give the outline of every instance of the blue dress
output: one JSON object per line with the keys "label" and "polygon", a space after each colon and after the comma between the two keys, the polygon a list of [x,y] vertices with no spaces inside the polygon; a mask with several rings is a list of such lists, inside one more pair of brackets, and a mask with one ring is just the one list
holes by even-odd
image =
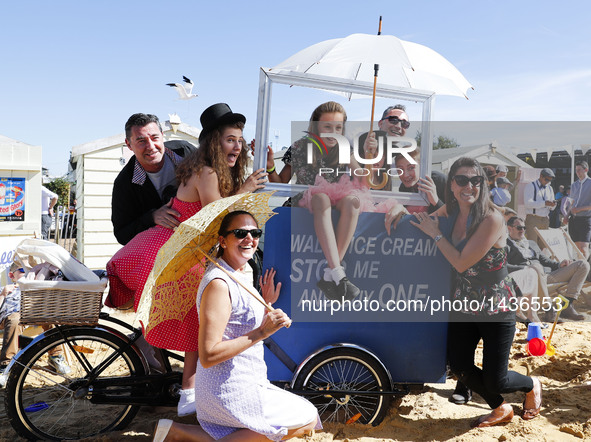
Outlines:
{"label": "blue dress", "polygon": [[[272,385],[267,378],[267,368],[265,363],[263,342],[261,341],[232,358],[209,368],[204,368],[199,361],[197,366],[195,391],[197,400],[196,404],[198,421],[204,430],[216,440],[242,428],[248,428],[273,440],[281,440],[287,433],[289,428],[298,428],[305,425],[318,415],[314,406],[307,400]],[[260,326],[264,316],[264,307],[257,301],[242,287],[216,266],[210,265],[201,282],[197,296],[197,307],[199,311],[202,293],[213,279],[220,279],[226,282],[229,288],[232,310],[222,340],[228,340],[240,337]],[[252,277],[234,270],[221,259],[217,262],[245,285],[252,286]],[[273,424],[281,421],[281,425]]]}

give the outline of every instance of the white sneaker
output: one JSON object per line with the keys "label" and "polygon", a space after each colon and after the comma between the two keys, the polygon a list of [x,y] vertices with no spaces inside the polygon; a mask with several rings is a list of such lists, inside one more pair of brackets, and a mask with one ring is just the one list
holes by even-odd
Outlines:
{"label": "white sneaker", "polygon": [[8,372],[4,371],[0,374],[0,388],[4,388],[6,384],[8,375]]}
{"label": "white sneaker", "polygon": [[55,369],[57,373],[65,375],[71,372],[71,368],[67,365],[65,359],[63,355],[57,355],[53,356],[49,356],[48,361],[49,365]]}
{"label": "white sneaker", "polygon": [[181,389],[180,394],[179,402],[177,408],[177,413],[179,417],[187,416],[196,414],[195,395],[194,387],[190,389]]}

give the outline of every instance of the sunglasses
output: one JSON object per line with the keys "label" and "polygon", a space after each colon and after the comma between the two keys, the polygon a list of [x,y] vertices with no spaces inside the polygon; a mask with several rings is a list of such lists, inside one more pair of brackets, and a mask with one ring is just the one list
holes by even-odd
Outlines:
{"label": "sunglasses", "polygon": [[406,120],[400,119],[399,117],[395,116],[391,116],[381,119],[383,120],[387,120],[392,124],[396,124],[400,123],[402,128],[407,129],[409,128],[410,124],[410,122]]}
{"label": "sunglasses", "polygon": [[470,177],[463,175],[456,175],[452,178],[456,183],[458,185],[461,187],[467,186],[469,182],[475,187],[477,187],[481,186],[484,180],[484,176],[476,176]]}
{"label": "sunglasses", "polygon": [[262,230],[260,229],[250,229],[252,230],[244,229],[234,229],[226,232],[227,233],[223,236],[226,236],[231,233],[233,233],[237,239],[242,239],[246,238],[246,237],[249,233],[253,239],[260,238],[262,235]]}
{"label": "sunglasses", "polygon": [[525,230],[525,226],[510,226],[518,230],[519,231],[523,231]]}

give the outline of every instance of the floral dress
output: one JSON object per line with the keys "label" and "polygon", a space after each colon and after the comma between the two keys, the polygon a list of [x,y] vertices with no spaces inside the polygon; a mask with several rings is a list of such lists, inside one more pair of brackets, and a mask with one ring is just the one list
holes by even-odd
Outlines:
{"label": "floral dress", "polygon": [[[368,188],[361,180],[351,179],[349,164],[338,164],[338,146],[332,147],[330,151],[317,157],[313,163],[309,164],[307,160],[307,138],[302,138],[294,143],[283,156],[282,161],[292,167],[292,172],[297,176],[297,183],[312,186],[304,192],[292,198],[291,205],[308,208],[311,212],[311,201],[313,196],[320,193],[325,194],[329,197],[332,206],[336,205],[342,198],[352,195],[358,197],[361,203],[361,212],[375,212],[375,206]],[[329,173],[319,173],[321,168],[332,169]]]}
{"label": "floral dress", "polygon": [[[458,310],[454,307],[454,311],[466,315],[485,317],[496,320],[502,320],[514,318],[515,312],[510,309],[511,301],[516,295],[515,284],[507,269],[507,261],[508,247],[501,248],[491,247],[483,258],[465,271],[460,273],[453,269],[452,280],[453,285],[452,294],[452,301],[460,301],[462,308]],[[466,238],[455,247],[461,252],[467,243]],[[455,219],[449,233],[448,240],[451,235]],[[457,213],[451,216],[457,218]]]}
{"label": "floral dress", "polygon": [[478,304],[478,309],[468,308],[463,308],[461,312],[465,314],[491,316],[496,315],[509,316],[513,313],[509,310],[511,299],[515,297],[515,288],[513,279],[509,276],[506,268],[507,256],[507,248],[498,248],[492,247],[481,260],[465,271],[460,273],[454,270],[455,291],[453,293],[453,300],[459,300],[464,304],[473,301],[472,305]]}

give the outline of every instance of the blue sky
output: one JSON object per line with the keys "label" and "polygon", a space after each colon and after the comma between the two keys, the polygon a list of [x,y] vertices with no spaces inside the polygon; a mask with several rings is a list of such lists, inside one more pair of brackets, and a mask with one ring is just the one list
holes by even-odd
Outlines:
{"label": "blue sky", "polygon": [[[185,122],[200,128],[199,114],[214,102],[228,102],[234,111],[244,113],[248,119],[245,138],[254,137],[260,66],[271,67],[311,44],[357,32],[375,34],[379,15],[384,16],[383,33],[428,46],[449,59],[475,87],[467,100],[454,97],[436,97],[434,120],[479,121],[547,121],[591,121],[591,28],[588,23],[591,7],[585,2],[508,1],[482,2],[469,1],[337,2],[305,1],[292,2],[234,1],[216,2],[176,1],[20,1],[5,2],[2,7],[0,82],[0,134],[31,144],[43,146],[43,165],[58,177],[66,172],[71,147],[122,132],[125,120],[134,112],[155,113],[164,121],[170,113],[177,112]],[[283,101],[275,105],[271,129],[280,131],[279,145],[289,144],[289,129],[291,120],[307,120],[318,100],[337,99],[358,118],[369,118],[370,100],[346,101],[332,94],[317,92],[312,101],[302,99],[301,88],[286,88],[275,95]],[[199,97],[188,102],[178,100],[175,92],[164,84],[179,81],[184,74],[193,80]]]}

